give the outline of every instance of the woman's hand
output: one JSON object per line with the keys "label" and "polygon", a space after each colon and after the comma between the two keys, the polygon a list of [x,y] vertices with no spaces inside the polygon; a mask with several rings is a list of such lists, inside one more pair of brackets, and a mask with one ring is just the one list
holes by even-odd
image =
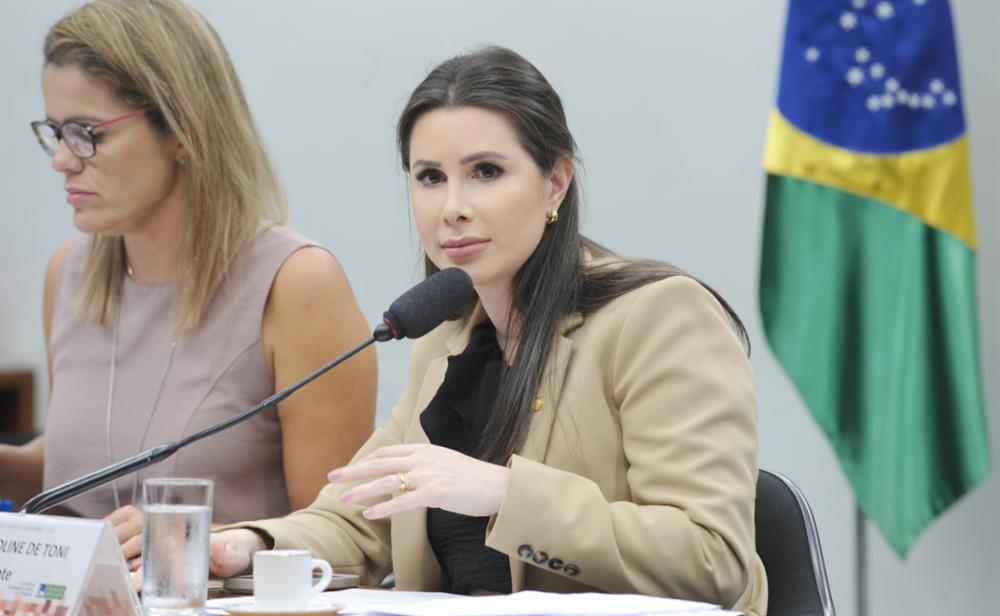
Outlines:
{"label": "woman's hand", "polygon": [[138,569],[141,563],[142,543],[142,516],[140,510],[130,504],[112,512],[105,519],[111,523],[118,539],[123,556],[130,569],[134,571]]}
{"label": "woman's hand", "polygon": [[234,529],[210,534],[209,568],[210,573],[221,578],[231,577],[247,570],[250,566],[253,553],[267,548],[262,537],[255,532],[247,529]]}
{"label": "woman's hand", "polygon": [[396,495],[392,498],[364,510],[363,515],[369,519],[381,519],[410,509],[434,507],[469,516],[490,516],[498,512],[507,490],[510,472],[507,467],[481,461],[444,447],[425,444],[384,446],[351,465],[331,471],[327,476],[331,483],[343,483],[369,479],[373,480],[344,492],[340,498],[343,503],[352,503],[386,495]]}
{"label": "woman's hand", "polygon": [[[255,551],[267,548],[262,538],[255,532],[245,529],[236,529],[210,534],[209,573],[221,578],[231,577],[246,571],[249,567],[252,556]],[[133,567],[132,580],[134,590],[138,593],[142,591],[143,571],[141,567],[141,559],[136,559],[137,565]]]}

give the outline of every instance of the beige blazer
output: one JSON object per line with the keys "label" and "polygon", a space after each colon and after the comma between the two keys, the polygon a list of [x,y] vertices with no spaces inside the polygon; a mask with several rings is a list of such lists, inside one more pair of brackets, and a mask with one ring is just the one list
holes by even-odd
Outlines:
{"label": "beige blazer", "polygon": [[[638,593],[706,601],[760,616],[766,611],[767,589],[764,569],[755,551],[754,528],[757,435],[754,383],[749,363],[720,305],[704,288],[689,278],[675,277],[644,286],[612,301],[585,319],[577,315],[566,319],[552,350],[526,443],[510,462],[510,486],[499,511],[490,521],[485,544],[509,556],[513,590]],[[394,570],[398,589],[441,590],[442,574],[426,535],[426,509],[414,510],[375,523],[362,517],[363,505],[342,505],[337,496],[346,488],[329,484],[307,510],[250,525],[273,536],[276,548],[300,547],[328,560],[337,571],[358,573],[365,584],[375,584]],[[418,417],[439,388],[447,368],[447,356],[463,352],[473,327],[485,317],[479,308],[469,319],[444,324],[413,344],[408,384],[388,423],[376,431],[357,456],[389,444],[428,442]]]}

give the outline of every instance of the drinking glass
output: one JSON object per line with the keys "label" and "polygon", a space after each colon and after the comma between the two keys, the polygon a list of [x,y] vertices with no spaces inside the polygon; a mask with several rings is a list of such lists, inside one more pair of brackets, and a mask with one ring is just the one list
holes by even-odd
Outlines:
{"label": "drinking glass", "polygon": [[212,499],[213,485],[212,480],[184,478],[156,478],[144,480],[142,513],[143,521],[143,567],[142,602],[144,613],[148,616],[180,615],[191,616],[203,614],[206,602],[209,561],[209,537],[212,514]]}

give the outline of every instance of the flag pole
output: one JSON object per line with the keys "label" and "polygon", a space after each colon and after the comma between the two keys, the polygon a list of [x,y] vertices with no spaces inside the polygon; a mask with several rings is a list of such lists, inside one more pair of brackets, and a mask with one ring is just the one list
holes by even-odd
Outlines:
{"label": "flag pole", "polygon": [[856,616],[867,616],[868,594],[866,519],[864,514],[859,505],[855,502],[855,562],[856,584]]}

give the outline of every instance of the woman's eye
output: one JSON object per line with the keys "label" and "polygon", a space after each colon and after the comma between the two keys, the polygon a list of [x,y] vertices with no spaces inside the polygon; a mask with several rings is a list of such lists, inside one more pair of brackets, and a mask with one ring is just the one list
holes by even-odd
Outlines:
{"label": "woman's eye", "polygon": [[478,163],[474,169],[474,175],[484,180],[494,180],[500,177],[505,172],[502,168],[492,163]]}
{"label": "woman's eye", "polygon": [[416,178],[421,184],[428,185],[434,185],[444,181],[444,175],[439,171],[435,169],[425,169],[418,173]]}

